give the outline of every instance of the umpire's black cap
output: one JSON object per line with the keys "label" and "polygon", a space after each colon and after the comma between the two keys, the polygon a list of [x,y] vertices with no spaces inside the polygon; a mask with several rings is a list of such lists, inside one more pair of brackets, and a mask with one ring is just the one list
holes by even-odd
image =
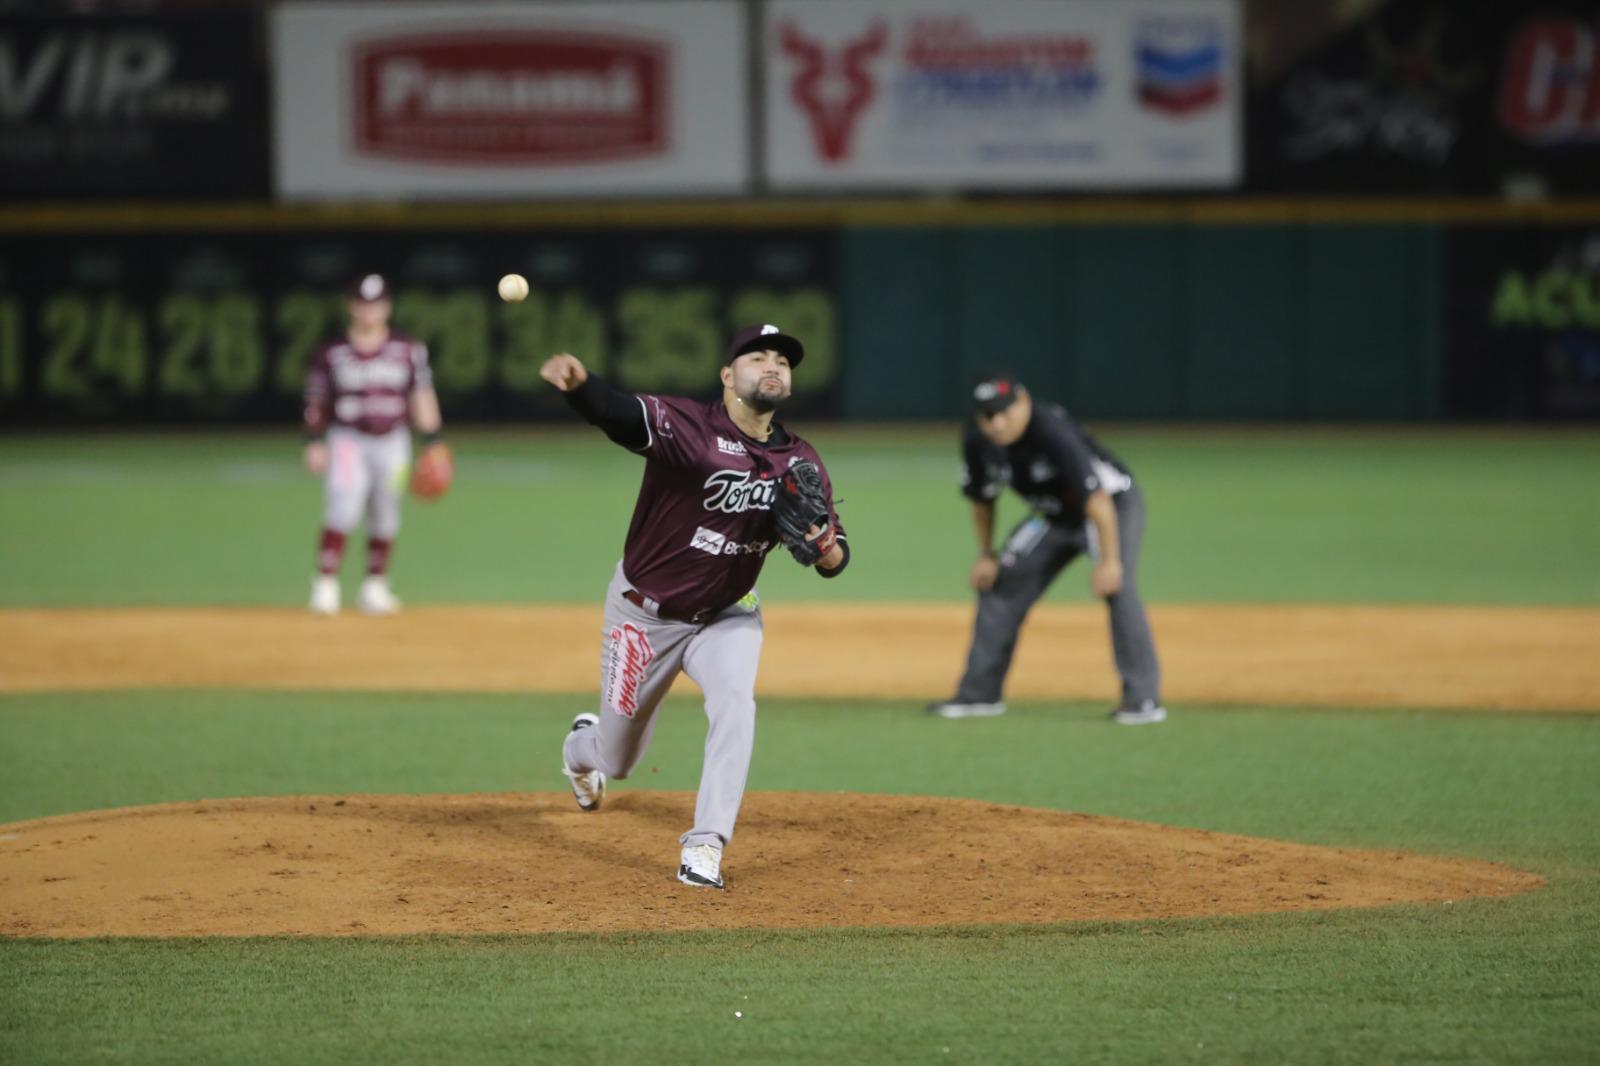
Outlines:
{"label": "umpire's black cap", "polygon": [[730,364],[740,355],[758,351],[773,350],[786,357],[791,368],[797,367],[804,357],[804,348],[799,340],[782,332],[776,325],[763,324],[744,327],[735,332],[726,350],[725,365]]}
{"label": "umpire's black cap", "polygon": [[972,393],[973,406],[976,411],[986,414],[997,414],[1011,406],[1017,398],[1019,392],[1024,386],[1009,374],[996,374],[982,379],[975,384]]}
{"label": "umpire's black cap", "polygon": [[374,273],[364,275],[354,280],[349,287],[347,295],[350,300],[361,302],[377,302],[390,298],[390,290],[387,281],[382,275]]}

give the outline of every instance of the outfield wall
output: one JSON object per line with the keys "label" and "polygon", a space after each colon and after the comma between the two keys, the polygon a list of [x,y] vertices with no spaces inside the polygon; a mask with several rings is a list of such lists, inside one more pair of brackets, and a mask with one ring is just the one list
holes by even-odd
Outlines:
{"label": "outfield wall", "polygon": [[1440,415],[1440,231],[1433,226],[1289,224],[1226,226],[1180,222],[1049,227],[851,230],[841,236],[845,415],[873,418],[958,414],[963,403],[959,385],[992,365],[1007,365],[1043,394],[1062,397],[1088,415],[1123,418],[1361,418],[1410,420]]}
{"label": "outfield wall", "polygon": [[[1600,205],[1519,210],[1485,203],[1054,202],[964,204],[812,201],[776,204],[348,208],[236,207],[0,210],[0,413],[7,424],[293,423],[304,364],[317,340],[340,327],[344,279],[378,269],[397,287],[397,321],[429,343],[448,416],[465,421],[527,421],[564,413],[536,376],[540,358],[568,348],[635,389],[687,393],[714,381],[722,336],[740,322],[771,319],[804,336],[814,353],[796,384],[805,415],[873,419],[949,418],[963,411],[966,382],[987,367],[1007,366],[1044,393],[1093,418],[1425,421],[1449,417],[1592,418],[1600,413]],[[495,280],[508,270],[527,274],[535,291],[523,305],[503,305],[494,295]]]}

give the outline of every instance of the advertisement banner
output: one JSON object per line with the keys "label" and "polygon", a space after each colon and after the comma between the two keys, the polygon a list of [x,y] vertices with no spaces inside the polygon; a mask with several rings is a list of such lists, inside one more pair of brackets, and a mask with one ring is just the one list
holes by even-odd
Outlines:
{"label": "advertisement banner", "polygon": [[535,3],[286,3],[272,10],[276,186],[285,198],[603,196],[646,193],[741,193],[748,182],[745,6],[716,0],[661,0],[657,2]]}
{"label": "advertisement banner", "polygon": [[1448,293],[1446,389],[1447,411],[1454,416],[1529,419],[1600,418],[1600,225],[1546,226],[1483,225],[1453,227],[1447,235]]}
{"label": "advertisement banner", "polygon": [[264,63],[255,12],[223,12],[42,15],[0,14],[0,197],[6,200],[112,198],[261,198],[267,191]]}
{"label": "advertisement banner", "polygon": [[766,6],[764,38],[766,176],[774,188],[1227,187],[1240,180],[1240,42],[1238,5],[1230,0],[1069,0],[1048,4],[1004,0],[978,5],[956,0],[774,0]]}
{"label": "advertisement banner", "polygon": [[1249,106],[1249,186],[1259,192],[1500,195],[1509,191],[1551,194],[1600,194],[1600,4],[1593,0],[1548,0],[1532,8],[1512,4],[1444,5],[1427,0],[1393,0],[1358,20],[1283,71],[1253,86]]}
{"label": "advertisement banner", "polygon": [[[456,230],[102,234],[65,241],[53,236],[9,235],[0,244],[0,420],[7,424],[206,422],[282,424],[289,433],[298,421],[307,362],[318,343],[346,328],[344,294],[353,277],[383,272],[395,292],[395,326],[426,342],[447,420],[483,421],[572,417],[561,397],[537,376],[544,358],[567,350],[626,388],[707,397],[720,394],[721,351],[737,326],[773,321],[804,340],[808,355],[794,382],[794,413],[829,415],[838,378],[834,237],[830,231],[621,229],[506,231]],[[497,296],[497,280],[506,272],[525,275],[532,291],[513,304]]]}

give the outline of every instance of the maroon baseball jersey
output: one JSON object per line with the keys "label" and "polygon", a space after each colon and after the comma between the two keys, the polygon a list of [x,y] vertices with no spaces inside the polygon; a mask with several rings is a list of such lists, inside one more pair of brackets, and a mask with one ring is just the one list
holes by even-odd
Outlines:
{"label": "maroon baseball jersey", "polygon": [[[831,502],[832,484],[818,454],[806,441],[789,432],[783,444],[768,446],[741,433],[719,400],[707,403],[672,397],[641,395],[649,438],[641,452],[647,461],[624,552],[623,573],[636,589],[659,602],[664,615],[686,617],[703,610],[717,611],[736,602],[754,587],[767,553],[780,545],[770,511],[778,479],[795,462],[806,458],[817,464]],[[831,518],[841,540],[845,533],[830,502]]]}
{"label": "maroon baseball jersey", "polygon": [[411,390],[432,385],[427,349],[422,343],[402,333],[391,331],[387,340],[374,351],[358,351],[346,336],[323,344],[312,357],[305,390],[305,421],[308,429],[318,433],[332,424],[374,434],[384,434],[407,421]]}

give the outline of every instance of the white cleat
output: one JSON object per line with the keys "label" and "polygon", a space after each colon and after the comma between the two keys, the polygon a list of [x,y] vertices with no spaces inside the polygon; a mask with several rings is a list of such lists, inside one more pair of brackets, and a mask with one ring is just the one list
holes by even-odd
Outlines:
{"label": "white cleat", "polygon": [[332,616],[339,612],[341,604],[341,589],[337,575],[320,574],[314,577],[309,607],[312,614],[322,616]]}
{"label": "white cleat", "polygon": [[722,849],[713,845],[704,844],[683,846],[681,853],[678,878],[682,883],[693,886],[724,889],[724,882],[720,872]]}
{"label": "white cleat", "polygon": [[928,704],[926,709],[928,714],[938,717],[951,719],[975,717],[989,717],[1003,715],[1008,707],[1004,701],[986,702],[963,702],[952,700]]}
{"label": "white cleat", "polygon": [[359,596],[359,609],[363,614],[379,616],[396,614],[401,608],[401,603],[390,590],[386,577],[379,575],[370,575],[363,581]]}
{"label": "white cleat", "polygon": [[[568,778],[578,806],[585,811],[594,811],[600,807],[606,788],[606,775],[597,769],[579,773],[569,768],[563,759],[562,773]],[[585,713],[575,716],[569,732],[575,732],[581,729],[597,727],[599,720],[597,714]]]}
{"label": "white cleat", "polygon": [[1167,717],[1167,709],[1152,700],[1146,700],[1136,707],[1119,707],[1113,710],[1110,715],[1111,719],[1118,724],[1129,725],[1157,724],[1165,721]]}

